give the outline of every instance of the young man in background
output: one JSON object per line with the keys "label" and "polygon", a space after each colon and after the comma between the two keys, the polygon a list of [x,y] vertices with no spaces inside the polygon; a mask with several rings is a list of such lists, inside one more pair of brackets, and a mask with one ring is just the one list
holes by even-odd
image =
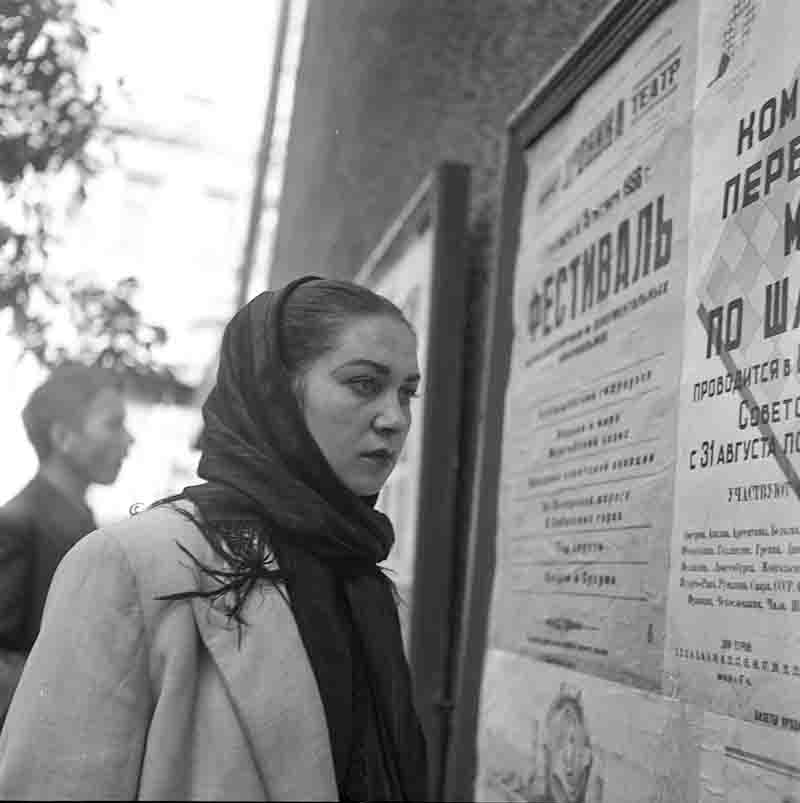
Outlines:
{"label": "young man in background", "polygon": [[102,368],[73,365],[55,369],[46,381],[33,392],[22,413],[25,429],[39,461],[38,471],[22,491],[0,509],[0,724],[3,719],[26,658],[38,634],[47,593],[57,566],[68,550],[82,537],[98,527],[86,500],[90,484],[110,484],[115,481],[133,440],[126,428],[124,399],[119,384]]}

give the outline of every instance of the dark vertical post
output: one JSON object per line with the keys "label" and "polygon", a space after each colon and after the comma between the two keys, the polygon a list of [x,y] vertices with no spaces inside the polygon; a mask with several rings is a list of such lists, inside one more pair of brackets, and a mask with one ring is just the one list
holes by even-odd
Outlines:
{"label": "dark vertical post", "polygon": [[418,517],[418,534],[414,565],[409,654],[419,714],[427,736],[430,778],[429,800],[441,800],[444,764],[452,705],[449,696],[449,679],[456,544],[456,503],[460,464],[457,446],[460,438],[464,332],[466,311],[466,223],[469,200],[469,168],[464,164],[444,163],[435,170],[430,208],[434,236],[430,317],[425,381],[426,417],[423,435]]}
{"label": "dark vertical post", "polygon": [[465,536],[467,542],[462,594],[453,624],[451,669],[450,673],[452,714],[441,788],[441,800],[473,800],[476,762],[475,736],[477,732],[480,686],[487,639],[486,628],[493,575],[497,493],[503,422],[503,398],[508,376],[513,315],[510,303],[522,196],[525,180],[525,165],[518,147],[508,146],[506,154],[500,224],[498,264],[492,274],[488,302],[489,308],[486,339],[482,359],[483,369],[488,375],[481,388],[477,426],[479,442],[476,449],[470,518]]}

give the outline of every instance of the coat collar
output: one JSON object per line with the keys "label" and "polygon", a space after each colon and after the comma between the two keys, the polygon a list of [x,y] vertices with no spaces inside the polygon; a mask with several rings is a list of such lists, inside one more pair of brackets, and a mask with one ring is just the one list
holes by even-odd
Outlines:
{"label": "coat collar", "polygon": [[[243,610],[244,625],[240,633],[235,622],[228,619],[219,602],[212,606],[205,598],[193,598],[192,607],[198,631],[225,684],[235,710],[251,745],[254,763],[258,768],[267,793],[271,799],[336,799],[337,788],[324,710],[310,664],[289,605],[278,589],[266,584],[250,593]],[[207,566],[225,569],[224,564],[203,538],[202,550],[194,553]],[[210,588],[213,581],[200,574],[197,578],[201,588]]]}

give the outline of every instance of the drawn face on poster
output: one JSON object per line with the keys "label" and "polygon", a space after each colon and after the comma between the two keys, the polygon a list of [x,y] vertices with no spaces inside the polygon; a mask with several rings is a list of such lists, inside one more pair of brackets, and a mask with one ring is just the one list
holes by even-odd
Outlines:
{"label": "drawn face on poster", "polygon": [[585,721],[580,691],[571,692],[564,685],[551,707],[546,720],[547,733],[544,748],[547,796],[555,803],[586,803],[586,795],[593,757],[591,742]]}
{"label": "drawn face on poster", "polygon": [[[505,651],[489,649],[485,663],[478,744],[479,759],[475,797],[476,801],[509,801],[531,803],[641,803],[648,800],[697,801],[688,790],[697,790],[699,750],[694,746],[702,740],[697,719],[703,713],[688,711],[682,701],[671,699]],[[709,760],[717,760],[721,753],[709,750]]]}

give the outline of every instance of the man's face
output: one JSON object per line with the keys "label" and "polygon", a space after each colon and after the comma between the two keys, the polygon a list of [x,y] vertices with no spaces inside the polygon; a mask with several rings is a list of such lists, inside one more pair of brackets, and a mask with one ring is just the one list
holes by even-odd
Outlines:
{"label": "man's face", "polygon": [[89,483],[112,484],[116,479],[133,439],[125,426],[125,409],[123,397],[118,391],[112,388],[104,388],[92,399],[85,411],[82,428],[73,429],[70,434],[69,443],[66,453],[68,460],[74,467]]}

